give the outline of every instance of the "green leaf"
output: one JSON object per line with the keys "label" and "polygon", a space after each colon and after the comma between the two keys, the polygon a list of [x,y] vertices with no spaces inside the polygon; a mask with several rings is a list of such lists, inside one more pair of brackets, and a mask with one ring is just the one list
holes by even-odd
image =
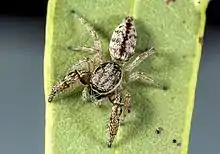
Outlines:
{"label": "green leaf", "polygon": [[[204,32],[205,22],[205,12],[208,4],[207,0],[132,0],[63,0],[50,0],[48,4],[48,9],[46,31],[46,38],[44,66],[44,82],[46,106],[45,147],[45,154],[102,153],[113,153],[176,154],[180,153],[186,154],[187,150],[190,131],[191,118],[193,111],[195,90],[202,47],[202,40]],[[98,33],[102,41],[102,46],[107,57],[108,55],[108,44],[112,33],[116,26],[121,22],[123,18],[129,14],[134,16],[137,29],[138,37],[136,53],[135,57],[142,52],[147,47],[153,46],[157,49],[157,53],[143,62],[137,69],[146,72],[162,84],[168,85],[168,90],[164,91],[142,83],[135,82],[127,86],[132,96],[132,110],[125,120],[125,124],[119,128],[119,132],[113,144],[112,148],[107,148],[107,125],[111,109],[111,104],[106,101],[101,108],[90,103],[83,102],[81,98],[82,86],[78,86],[57,97],[51,104],[47,102],[48,95],[53,85],[64,76],[68,68],[75,62],[80,59],[89,55],[89,53],[75,52],[67,50],[66,46],[73,45],[71,46],[85,45],[92,46],[92,40],[88,32],[69,11],[74,10],[88,20]],[[154,131],[159,127],[164,128],[159,135]],[[176,139],[177,143],[173,143],[173,139]]]}

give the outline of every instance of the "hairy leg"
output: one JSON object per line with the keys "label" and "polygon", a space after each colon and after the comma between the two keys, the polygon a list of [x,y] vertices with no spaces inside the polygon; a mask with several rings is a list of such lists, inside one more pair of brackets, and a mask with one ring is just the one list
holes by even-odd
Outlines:
{"label": "hairy leg", "polygon": [[89,58],[86,58],[79,60],[75,63],[68,69],[67,74],[76,70],[85,70],[89,72],[92,70],[93,64],[92,60]]}
{"label": "hairy leg", "polygon": [[109,99],[112,103],[113,104],[110,117],[109,126],[108,124],[109,134],[108,143],[108,147],[111,147],[115,137],[117,135],[118,129],[120,125],[120,119],[122,112],[122,105],[123,107],[122,100],[122,96],[120,92],[116,91],[115,93],[110,96],[109,95]]}
{"label": "hairy leg", "polygon": [[68,48],[67,46],[68,50],[79,51],[92,52],[100,52],[98,50],[93,47],[84,46],[80,46],[76,47],[68,46]]}
{"label": "hairy leg", "polygon": [[88,91],[87,87],[85,87],[82,92],[82,100],[86,102],[89,101]]}
{"label": "hairy leg", "polygon": [[123,97],[124,99],[123,113],[123,117],[121,117],[121,123],[124,121],[127,115],[127,113],[130,113],[131,111],[131,95],[130,94],[126,89]]}
{"label": "hairy leg", "polygon": [[99,105],[97,106],[101,107],[103,99],[102,98],[100,99],[97,98],[99,97],[94,94],[91,94],[91,92],[89,86],[88,86],[84,88],[82,92],[82,97],[83,101],[89,102],[87,101],[89,101],[96,105]]}
{"label": "hairy leg", "polygon": [[70,88],[71,85],[78,81],[80,81],[81,78],[86,77],[86,75],[89,75],[90,69],[89,59],[84,59],[86,60],[81,60],[77,62],[69,69],[67,73],[64,77],[64,78],[57,82],[52,88],[51,93],[50,93],[48,98],[48,102],[52,102],[52,101],[57,93],[63,92],[66,89]]}
{"label": "hairy leg", "polygon": [[73,11],[70,12],[73,13],[79,20],[82,25],[85,26],[87,30],[90,34],[93,40],[94,46],[95,47],[91,47],[83,46],[75,47],[69,46],[68,49],[78,51],[91,51],[96,53],[96,56],[98,56],[97,59],[98,57],[101,61],[102,57],[102,49],[101,42],[97,33],[96,32],[88,22],[82,17]]}
{"label": "hairy leg", "polygon": [[134,61],[127,66],[126,66],[125,70],[127,71],[131,71],[130,72],[136,67],[143,61],[150,56],[155,53],[154,47],[151,47],[151,48],[141,54],[137,57],[136,58]]}
{"label": "hairy leg", "polygon": [[50,93],[48,98],[48,102],[52,102],[52,101],[57,93],[64,91],[64,90],[69,88],[71,84],[72,84],[78,80],[79,80],[78,74],[76,72],[72,72],[67,75],[61,80],[52,87],[51,93]]}
{"label": "hairy leg", "polygon": [[129,78],[129,82],[136,81],[134,80],[139,80],[143,81],[147,83],[150,83],[154,85],[158,88],[162,89],[166,89],[166,87],[161,85],[157,82],[151,77],[143,72],[132,72],[134,73],[130,74]]}

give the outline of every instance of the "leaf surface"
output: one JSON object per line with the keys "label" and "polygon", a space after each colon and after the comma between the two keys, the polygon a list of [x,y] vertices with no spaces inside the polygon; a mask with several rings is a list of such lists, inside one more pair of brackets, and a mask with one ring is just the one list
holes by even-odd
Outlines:
{"label": "leaf surface", "polygon": [[[172,154],[187,153],[188,142],[189,138],[191,119],[193,111],[195,90],[200,58],[202,50],[202,40],[204,32],[205,20],[205,12],[209,1],[204,0],[135,0],[56,0],[50,0],[48,4],[48,8],[46,32],[46,39],[44,63],[44,81],[46,110],[45,143],[45,154],[101,153],[116,153]],[[90,103],[86,103],[82,101],[81,96],[82,86],[78,86],[60,95],[50,105],[47,101],[48,95],[53,85],[62,78],[74,62],[91,54],[89,53],[76,52],[67,50],[67,46],[77,46],[82,45],[93,46],[92,40],[85,27],[81,25],[77,18],[70,13],[71,9],[82,15],[95,29],[101,38],[103,50],[108,59],[108,44],[114,29],[121,22],[123,18],[129,14],[134,16],[137,29],[138,37],[136,52],[135,57],[148,47],[154,46],[158,53],[145,60],[136,70],[144,71],[162,84],[168,85],[168,90],[164,91],[139,82],[135,82],[127,86],[132,96],[132,112],[126,117],[125,124],[119,130],[112,148],[107,148],[107,125],[111,109],[111,105],[108,101],[103,102],[102,109]],[[160,127],[164,130],[159,134],[155,133],[156,129]],[[178,143],[173,143],[174,138]]]}

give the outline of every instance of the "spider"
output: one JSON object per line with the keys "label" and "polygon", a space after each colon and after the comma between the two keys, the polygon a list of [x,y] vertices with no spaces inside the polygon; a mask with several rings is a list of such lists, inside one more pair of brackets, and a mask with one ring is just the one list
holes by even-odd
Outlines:
{"label": "spider", "polygon": [[92,38],[94,43],[93,47],[84,46],[74,47],[68,47],[69,50],[78,51],[93,52],[94,56],[77,61],[69,70],[65,77],[53,86],[48,98],[48,102],[52,102],[56,94],[62,92],[66,89],[70,88],[74,83],[79,82],[86,86],[82,92],[82,96],[83,100],[91,101],[97,105],[101,105],[101,103],[104,99],[108,99],[112,103],[112,107],[109,121],[108,125],[109,135],[107,142],[107,146],[111,147],[116,136],[120,125],[123,121],[127,114],[131,112],[131,96],[127,89],[126,89],[124,85],[129,82],[137,80],[141,80],[155,84],[157,87],[161,87],[154,79],[143,72],[139,72],[133,71],[141,62],[154,53],[154,48],[152,47],[139,55],[130,63],[130,58],[134,56],[137,38],[136,28],[135,26],[133,17],[129,16],[125,17],[123,20],[116,28],[113,32],[109,45],[109,51],[111,59],[107,61],[103,56],[101,42],[97,33],[87,21],[82,17],[73,11],[72,12],[78,19],[82,25],[86,27]]}

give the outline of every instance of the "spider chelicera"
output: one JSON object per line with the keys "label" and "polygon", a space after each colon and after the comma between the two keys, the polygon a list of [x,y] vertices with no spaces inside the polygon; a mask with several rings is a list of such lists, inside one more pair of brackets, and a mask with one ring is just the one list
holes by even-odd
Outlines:
{"label": "spider chelicera", "polygon": [[131,63],[130,60],[135,52],[136,43],[137,39],[137,35],[133,17],[127,16],[116,28],[113,32],[109,45],[109,51],[111,60],[106,60],[103,56],[101,42],[98,35],[94,29],[88,23],[84,18],[72,11],[72,12],[86,28],[90,33],[94,43],[93,47],[82,46],[76,47],[67,47],[71,50],[76,51],[82,51],[93,52],[94,56],[80,60],[73,65],[68,72],[64,78],[58,82],[53,86],[48,98],[48,102],[52,102],[53,99],[57,93],[62,92],[66,89],[70,88],[74,83],[79,82],[86,86],[85,87],[82,94],[84,100],[89,100],[95,103],[100,105],[103,99],[108,99],[112,104],[112,108],[109,121],[108,127],[109,133],[109,137],[107,143],[108,147],[111,147],[115,137],[117,134],[120,124],[131,110],[131,96],[127,89],[125,88],[124,84],[137,80],[140,80],[153,83],[158,87],[163,87],[157,83],[149,76],[143,72],[133,71],[141,62],[154,53],[154,48],[152,47],[139,55]]}

